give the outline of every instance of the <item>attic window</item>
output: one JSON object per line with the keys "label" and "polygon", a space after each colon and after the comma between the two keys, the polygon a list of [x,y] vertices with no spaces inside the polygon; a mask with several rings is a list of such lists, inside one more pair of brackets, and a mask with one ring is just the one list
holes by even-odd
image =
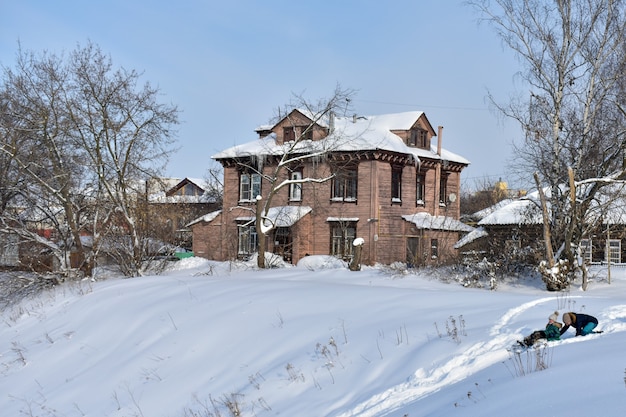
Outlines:
{"label": "attic window", "polygon": [[313,138],[313,126],[307,125],[309,126],[304,126],[300,127],[301,131],[301,139],[306,140],[312,140]]}
{"label": "attic window", "polygon": [[419,129],[411,129],[409,137],[407,141],[409,146],[414,146],[427,149],[429,144],[428,139],[428,132],[425,130],[417,128]]}
{"label": "attic window", "polygon": [[196,196],[200,194],[198,188],[191,184],[185,184],[185,185],[178,189],[173,195],[184,196]]}
{"label": "attic window", "polygon": [[286,142],[290,141],[294,141],[296,137],[295,133],[295,129],[292,125],[291,127],[285,127],[283,130],[283,141]]}
{"label": "attic window", "polygon": [[313,140],[313,126],[309,125],[304,125],[302,126],[295,126],[285,127],[283,130],[283,141],[285,142],[299,140],[297,141],[304,140]]}

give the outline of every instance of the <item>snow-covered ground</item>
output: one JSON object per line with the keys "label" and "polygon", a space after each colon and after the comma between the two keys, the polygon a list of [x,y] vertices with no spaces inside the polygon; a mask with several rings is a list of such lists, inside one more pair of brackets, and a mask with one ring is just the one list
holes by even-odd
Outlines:
{"label": "snow-covered ground", "polygon": [[[241,416],[347,417],[352,416],[626,416],[626,271],[613,267],[609,284],[605,269],[595,276],[585,293],[575,284],[568,293],[548,293],[540,281],[523,280],[518,283],[501,283],[496,290],[464,288],[452,279],[449,284],[425,275],[391,274],[385,268],[367,268],[355,273],[342,266],[324,265],[314,256],[306,266],[258,271],[241,265],[211,262],[197,258],[184,259],[163,275],[131,279],[111,278],[101,281],[62,285],[3,310],[0,326],[0,416],[56,416],[230,417],[238,408]],[[546,324],[548,316],[556,310],[588,313],[599,318],[602,334],[576,338],[572,329],[559,342],[550,342],[546,347],[517,354],[506,349],[515,341]]]}

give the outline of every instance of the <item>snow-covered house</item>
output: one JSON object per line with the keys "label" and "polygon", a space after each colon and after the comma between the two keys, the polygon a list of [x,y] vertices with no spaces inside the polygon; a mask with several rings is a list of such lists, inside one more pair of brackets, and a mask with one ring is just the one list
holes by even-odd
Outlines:
{"label": "snow-covered house", "polygon": [[[475,231],[467,235],[454,246],[462,251],[475,250],[480,249],[489,259],[504,256],[510,259],[514,257],[534,262],[543,259],[545,248],[543,236],[543,220],[539,193],[535,191],[521,198],[504,200],[473,215],[479,219]],[[599,194],[587,213],[586,224],[594,225],[580,243],[581,255],[588,264],[606,263],[610,260],[613,264],[626,264],[626,201],[622,184],[605,189]],[[551,190],[547,189],[543,191],[549,196]]]}
{"label": "snow-covered house", "polygon": [[[281,189],[274,198],[267,221],[276,223],[267,242],[267,249],[294,263],[306,255],[329,254],[345,259],[352,258],[354,238],[364,238],[361,255],[363,264],[402,262],[421,264],[449,261],[457,254],[453,246],[461,234],[474,230],[459,221],[460,172],[469,164],[468,160],[441,147],[443,127],[435,131],[424,113],[419,111],[371,116],[338,117],[334,115],[318,120],[301,110],[294,110],[274,125],[258,128],[259,139],[221,151],[212,157],[224,166],[224,192],[223,209],[198,218],[190,224],[193,234],[193,252],[198,256],[219,260],[250,257],[257,249],[257,236],[254,220],[254,209],[257,195],[265,197],[274,171],[282,156],[287,153],[299,155],[279,181],[292,180],[290,185]],[[304,179],[325,179],[329,180],[298,183]]]}
{"label": "snow-covered house", "polygon": [[186,225],[193,220],[206,213],[218,209],[221,205],[210,192],[205,180],[189,178],[160,178],[152,178],[146,182],[146,198],[148,203],[150,215],[153,223],[158,223],[161,233],[156,235],[171,244],[177,245],[190,250],[192,241],[191,231]]}

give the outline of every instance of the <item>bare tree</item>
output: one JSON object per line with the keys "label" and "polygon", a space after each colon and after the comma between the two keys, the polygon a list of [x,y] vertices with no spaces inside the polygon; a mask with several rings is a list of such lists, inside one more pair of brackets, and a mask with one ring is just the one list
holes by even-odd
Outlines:
{"label": "bare tree", "polygon": [[[83,166],[79,162],[79,151],[72,146],[69,140],[67,117],[64,102],[69,82],[69,74],[59,58],[45,53],[40,57],[20,50],[15,71],[6,68],[4,75],[4,95],[7,99],[4,117],[5,129],[12,134],[5,136],[2,146],[4,157],[11,157],[19,173],[19,177],[25,179],[18,191],[19,199],[13,201],[13,206],[22,205],[18,213],[4,213],[3,222],[6,231],[18,234],[24,239],[42,244],[52,251],[61,267],[68,267],[67,242],[73,238],[79,241],[78,206],[73,199],[74,182]],[[41,236],[37,229],[25,225],[27,221],[44,223],[55,228],[57,243]]]}
{"label": "bare tree", "polygon": [[222,206],[224,190],[223,179],[223,167],[218,163],[212,160],[213,161],[209,163],[209,167],[206,172],[204,179],[205,183],[205,191],[209,197],[215,201],[218,207]]}
{"label": "bare tree", "polygon": [[136,71],[114,70],[111,59],[103,54],[96,46],[89,44],[84,48],[79,48],[72,54],[70,67],[78,87],[68,108],[74,142],[83,152],[87,164],[95,175],[95,182],[98,186],[98,201],[109,202],[96,211],[92,224],[94,237],[101,237],[98,226],[105,225],[108,236],[117,236],[119,250],[113,252],[127,275],[134,276],[140,273],[142,261],[150,244],[148,237],[142,230],[138,199],[145,194],[145,179],[158,175],[157,169],[165,164],[172,149],[174,132],[171,127],[178,123],[178,111],[176,107],[157,102],[159,90],[149,84],[138,85],[139,75]]}
{"label": "bare tree", "polygon": [[[159,91],[148,83],[138,86],[140,74],[122,69],[114,70],[111,59],[89,42],[85,47],[78,46],[68,57],[45,53],[38,55],[20,50],[15,70],[5,69],[2,86],[4,131],[12,132],[12,136],[3,135],[2,153],[6,157],[11,157],[26,185],[20,188],[21,203],[40,214],[48,226],[54,227],[56,238],[43,241],[56,253],[63,266],[68,267],[67,250],[73,246],[86,272],[90,272],[102,238],[107,235],[108,247],[124,267],[124,273],[130,276],[138,275],[147,239],[141,233],[138,199],[145,194],[145,179],[158,174],[158,170],[165,165],[172,148],[174,132],[171,127],[178,123],[176,106],[160,104],[157,99]],[[14,219],[5,217],[4,225],[36,241],[38,237]],[[95,246],[90,252],[83,245],[80,234],[87,230],[91,231]],[[16,152],[23,144],[29,152]],[[19,146],[10,141],[13,137],[20,141]]]}
{"label": "bare tree", "polygon": [[[520,173],[528,177],[536,173],[538,188],[546,187],[546,229],[551,240],[546,242],[546,271],[552,271],[558,260],[566,261],[570,272],[576,268],[575,253],[583,233],[586,214],[598,191],[609,183],[606,179],[624,179],[622,163],[626,142],[626,116],[623,90],[624,76],[626,31],[623,0],[550,0],[478,0],[467,2],[480,12],[484,20],[488,21],[507,46],[515,52],[522,65],[521,76],[530,89],[530,95],[512,100],[506,105],[498,105],[494,96],[489,97],[501,112],[519,122],[525,133],[524,141],[514,148]],[[569,274],[555,283],[552,276],[544,276],[549,289],[561,289],[568,285]],[[569,181],[568,170],[573,173],[574,181]]]}
{"label": "bare tree", "polygon": [[315,166],[329,165],[329,157],[343,139],[338,131],[331,135],[334,115],[345,110],[350,104],[350,98],[354,92],[337,86],[330,98],[321,99],[315,103],[308,101],[301,95],[295,95],[292,103],[280,110],[275,121],[282,121],[292,136],[279,142],[271,137],[266,140],[266,148],[261,150],[255,156],[243,155],[236,158],[239,167],[260,177],[265,185],[261,194],[251,196],[256,202],[253,207],[239,207],[245,210],[253,210],[257,239],[258,259],[257,263],[259,268],[266,268],[265,254],[267,238],[276,227],[276,216],[270,216],[270,211],[278,194],[284,192],[291,187],[300,187],[308,183],[323,183],[333,178],[333,173],[325,169],[311,171],[311,175],[303,176],[288,175],[306,163]]}

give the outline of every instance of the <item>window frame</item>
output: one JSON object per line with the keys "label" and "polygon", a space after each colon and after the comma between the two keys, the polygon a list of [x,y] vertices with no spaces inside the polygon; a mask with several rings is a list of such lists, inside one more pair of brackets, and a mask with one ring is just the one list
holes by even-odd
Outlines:
{"label": "window frame", "polygon": [[355,166],[354,168],[344,168],[336,172],[331,184],[331,201],[356,202],[358,197],[358,170]]}
{"label": "window frame", "polygon": [[242,224],[237,224],[238,236],[238,257],[244,259],[249,257],[257,251],[258,245],[258,236],[255,223],[246,223]]}
{"label": "window frame", "polygon": [[[302,201],[302,183],[291,183],[289,186],[289,201]],[[301,170],[295,170],[290,173],[290,180],[302,180],[303,174]]]}
{"label": "window frame", "polygon": [[330,221],[330,255],[347,261],[351,260],[354,255],[354,250],[353,243],[357,235],[357,223],[354,221]]}
{"label": "window frame", "polygon": [[257,196],[261,194],[261,183],[262,179],[260,174],[255,172],[241,172],[239,182],[239,202],[251,202],[255,201]]}
{"label": "window frame", "polygon": [[608,239],[606,246],[606,253],[605,255],[606,261],[612,264],[621,264],[621,239]]}
{"label": "window frame", "polygon": [[417,171],[416,176],[416,204],[420,205],[424,205],[426,200],[426,174],[423,172]]}
{"label": "window frame", "polygon": [[439,243],[437,238],[431,238],[430,247],[431,251],[431,259],[438,259],[439,255]]}
{"label": "window frame", "polygon": [[443,207],[447,205],[447,197],[448,181],[449,173],[442,171],[441,171],[439,183],[439,205]]}
{"label": "window frame", "polygon": [[402,176],[403,166],[393,165],[391,167],[391,203],[402,203]]}
{"label": "window frame", "polygon": [[284,127],[283,130],[283,142],[295,141],[296,139],[296,130],[294,126],[290,126],[288,127]]}

